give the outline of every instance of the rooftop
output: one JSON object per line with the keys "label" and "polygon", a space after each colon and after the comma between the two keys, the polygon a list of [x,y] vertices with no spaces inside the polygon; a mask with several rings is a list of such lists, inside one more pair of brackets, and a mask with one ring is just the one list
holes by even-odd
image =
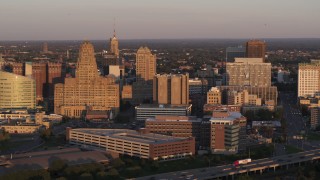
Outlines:
{"label": "rooftop", "polygon": [[79,132],[93,135],[104,136],[112,138],[119,139],[136,142],[148,144],[159,144],[169,142],[175,142],[187,139],[185,138],[176,137],[164,135],[152,133],[141,133],[137,131],[133,130],[123,129],[96,129],[84,128],[80,128],[78,129],[72,129],[71,132]]}
{"label": "rooftop", "polygon": [[192,105],[191,104],[189,105],[179,105],[163,104],[142,104],[136,107],[137,108],[173,108],[184,109],[191,108]]}
{"label": "rooftop", "polygon": [[223,111],[219,111],[217,112],[213,112],[213,116],[211,117],[210,121],[233,121],[238,119],[242,117],[243,117],[241,113],[239,112],[231,112]]}
{"label": "rooftop", "polygon": [[202,121],[201,118],[197,118],[196,116],[157,116],[155,117],[151,117],[146,119],[146,121],[158,121],[175,122],[200,122]]}

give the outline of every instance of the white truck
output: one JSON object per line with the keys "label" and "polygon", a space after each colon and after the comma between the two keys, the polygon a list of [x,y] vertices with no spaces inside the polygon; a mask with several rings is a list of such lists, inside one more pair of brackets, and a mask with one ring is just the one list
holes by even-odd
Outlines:
{"label": "white truck", "polygon": [[247,159],[238,160],[233,163],[234,166],[236,167],[242,164],[247,164],[251,162],[252,161],[251,158],[247,158]]}

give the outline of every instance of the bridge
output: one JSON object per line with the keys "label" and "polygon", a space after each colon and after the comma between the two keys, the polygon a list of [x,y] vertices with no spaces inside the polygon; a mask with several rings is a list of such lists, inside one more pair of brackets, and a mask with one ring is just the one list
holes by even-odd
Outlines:
{"label": "bridge", "polygon": [[268,158],[254,160],[250,163],[243,165],[239,165],[238,167],[234,167],[232,164],[220,166],[192,169],[167,173],[159,174],[137,178],[137,180],[163,180],[186,179],[193,179],[202,180],[222,178],[230,179],[234,179],[234,175],[249,174],[261,174],[265,172],[275,171],[279,169],[288,169],[294,166],[299,166],[306,163],[312,163],[319,162],[320,158],[320,149],[313,149],[315,150],[306,151],[298,153],[279,156],[272,157]]}

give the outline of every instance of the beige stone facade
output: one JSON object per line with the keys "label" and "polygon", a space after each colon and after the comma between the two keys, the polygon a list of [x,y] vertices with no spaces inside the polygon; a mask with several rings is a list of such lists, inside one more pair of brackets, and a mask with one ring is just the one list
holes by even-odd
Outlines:
{"label": "beige stone facade", "polygon": [[214,87],[212,87],[207,93],[207,104],[221,104],[221,100],[222,96],[221,92],[218,88]]}
{"label": "beige stone facade", "polygon": [[264,63],[262,58],[235,58],[235,62],[233,63],[227,63],[226,67],[227,75],[227,85],[233,86],[237,85],[244,86],[265,87],[267,87],[271,86],[271,63]]}
{"label": "beige stone facade", "polygon": [[298,97],[314,96],[318,93],[320,92],[320,60],[312,60],[311,63],[301,63],[299,64],[298,77]]}
{"label": "beige stone facade", "polygon": [[183,74],[175,74],[177,75],[169,74],[165,74],[161,75],[159,74],[155,76],[154,75],[153,86],[153,101],[158,104],[165,104],[180,105],[184,105],[189,104],[189,74],[181,75]]}
{"label": "beige stone facade", "polygon": [[84,42],[80,48],[79,58],[77,63],[76,78],[66,78],[64,84],[55,84],[55,90],[54,109],[56,114],[65,115],[71,117],[81,117],[83,112],[86,108],[90,108],[92,110],[114,110],[117,114],[119,107],[119,84],[115,84],[115,79],[110,77],[102,77],[98,75],[96,61],[94,55],[94,49],[92,44],[88,42]]}
{"label": "beige stone facade", "polygon": [[156,56],[152,54],[149,48],[147,47],[140,47],[137,52],[136,55],[136,70],[137,82],[151,81],[152,83],[153,79],[153,78],[156,73]]}
{"label": "beige stone facade", "polygon": [[248,105],[261,106],[262,104],[262,100],[255,94],[249,94],[248,90],[243,90],[241,91],[229,91],[227,95],[228,105]]}

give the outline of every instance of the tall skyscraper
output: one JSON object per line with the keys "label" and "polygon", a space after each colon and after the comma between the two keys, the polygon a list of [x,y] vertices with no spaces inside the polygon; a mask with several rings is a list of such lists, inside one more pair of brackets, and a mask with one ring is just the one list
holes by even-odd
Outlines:
{"label": "tall skyscraper", "polygon": [[47,80],[47,74],[46,63],[32,63],[32,76],[35,80],[36,82],[36,98],[37,102],[42,101],[44,100],[45,92],[46,94],[45,88]]}
{"label": "tall skyscraper", "polygon": [[184,75],[180,74],[173,75],[173,74],[168,75],[168,74],[161,75],[157,74],[159,75],[154,76],[153,89],[153,100],[155,103],[162,104],[182,105],[186,105],[189,104],[189,76],[188,74]]}
{"label": "tall skyscraper", "polygon": [[236,58],[234,63],[227,63],[226,68],[226,73],[227,85],[236,86],[236,85],[245,86],[263,87],[267,87],[271,86],[271,63],[264,63],[262,58]]}
{"label": "tall skyscraper", "polygon": [[114,29],[114,31],[113,38],[110,38],[110,52],[116,56],[118,59],[119,57],[119,43],[117,38],[116,37],[116,33]]}
{"label": "tall skyscraper", "polygon": [[251,40],[246,43],[246,56],[249,58],[263,58],[263,62],[265,60],[266,44],[265,42],[258,40]]}
{"label": "tall skyscraper", "polygon": [[314,96],[315,94],[320,92],[320,60],[311,60],[311,63],[301,63],[299,64],[298,77],[298,97],[307,96]]}
{"label": "tall skyscraper", "polygon": [[35,108],[36,103],[35,94],[36,94],[35,89],[36,83],[34,82],[36,81],[31,78],[10,73],[2,71],[0,71],[0,108],[28,108],[32,109]]}
{"label": "tall skyscraper", "polygon": [[241,46],[237,46],[239,47],[230,47],[226,48],[226,61],[229,62],[234,62],[235,58],[244,58],[246,55],[246,48]]}
{"label": "tall skyscraper", "polygon": [[152,54],[149,48],[147,47],[140,47],[137,52],[136,55],[136,70],[137,82],[142,82],[151,81],[152,83],[153,78],[156,73],[156,56]]}
{"label": "tall skyscraper", "polygon": [[120,97],[119,96],[119,84],[115,84],[115,79],[111,77],[106,78],[98,75],[96,60],[94,54],[94,50],[93,46],[90,42],[86,41],[80,46],[79,56],[77,64],[76,77],[74,78],[66,78],[64,84],[60,83],[55,85],[54,110],[56,114],[60,114],[65,115],[71,117],[81,117],[88,108],[94,110],[110,110],[115,111],[113,112],[118,114]]}

